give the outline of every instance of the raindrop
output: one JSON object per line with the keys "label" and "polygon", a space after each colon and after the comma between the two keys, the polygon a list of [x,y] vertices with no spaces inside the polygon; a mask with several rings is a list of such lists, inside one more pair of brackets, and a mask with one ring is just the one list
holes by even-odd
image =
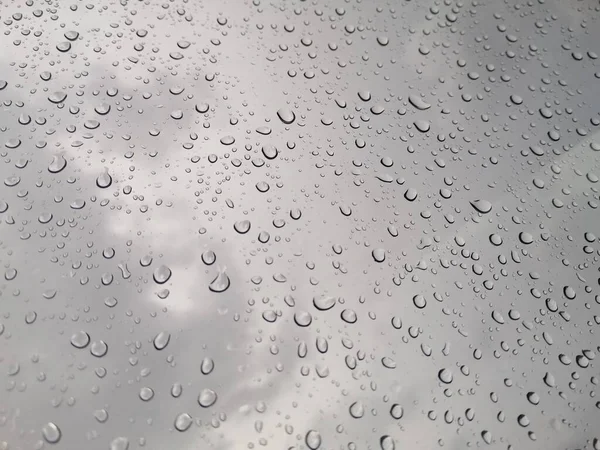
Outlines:
{"label": "raindrop", "polygon": [[422,294],[418,294],[414,296],[413,297],[413,303],[417,308],[422,309],[426,307],[427,303],[426,299],[425,298]]}
{"label": "raindrop", "polygon": [[81,349],[87,347],[87,346],[90,342],[90,338],[89,334],[84,331],[79,331],[75,333],[74,333],[71,338],[71,344],[76,348]]}
{"label": "raindrop", "polygon": [[490,212],[492,209],[492,205],[489,201],[477,199],[470,202],[473,208],[477,211],[482,214],[486,214]]}
{"label": "raindrop", "polygon": [[218,269],[218,273],[216,277],[212,281],[209,285],[209,290],[216,293],[221,293],[225,291],[229,288],[230,284],[230,280],[226,272],[225,266],[223,269]]}
{"label": "raindrop", "polygon": [[204,252],[203,252],[201,256],[201,258],[204,264],[208,265],[212,265],[216,260],[216,255],[212,250],[208,250]]}
{"label": "raindrop", "polygon": [[386,254],[385,250],[381,248],[377,248],[372,251],[372,256],[375,262],[382,263],[385,259],[385,254]]}
{"label": "raindrop", "polygon": [[382,360],[382,365],[386,368],[391,369],[395,369],[396,367],[396,362],[392,359],[388,357],[383,357]]}
{"label": "raindrop", "polygon": [[235,138],[233,136],[227,135],[229,136],[225,136],[220,139],[221,144],[228,146],[233,144],[235,142]]}
{"label": "raindrop", "polygon": [[127,438],[123,437],[117,437],[111,441],[109,448],[109,450],[128,450],[129,448],[129,441]]}
{"label": "raindrop", "polygon": [[355,311],[350,309],[344,309],[341,313],[341,317],[344,322],[351,324],[355,323],[357,320],[357,316]]}
{"label": "raindrop", "polygon": [[61,91],[57,91],[52,94],[48,97],[48,100],[53,103],[56,104],[62,103],[67,98],[67,94],[66,93]]}
{"label": "raindrop", "polygon": [[209,105],[206,103],[198,103],[200,104],[196,104],[195,108],[197,112],[201,113],[202,114],[207,113],[209,110]]}
{"label": "raindrop", "polygon": [[148,387],[142,387],[140,390],[139,394],[139,398],[144,401],[146,402],[151,400],[154,396],[154,390]]}
{"label": "raindrop", "polygon": [[94,108],[95,112],[101,115],[105,115],[109,113],[111,109],[111,105],[107,103],[104,102],[102,103]]}
{"label": "raindrop", "polygon": [[108,350],[108,346],[107,345],[104,341],[100,340],[98,341],[94,341],[91,346],[90,348],[90,352],[93,356],[98,357],[102,357],[106,355]]}
{"label": "raindrop", "polygon": [[200,368],[203,375],[207,375],[211,373],[214,369],[215,364],[212,358],[205,357],[202,361],[201,366]]}
{"label": "raindrop", "polygon": [[453,381],[453,377],[452,373],[449,369],[443,368],[445,369],[441,369],[438,373],[438,377],[441,382],[445,384],[449,384]]}
{"label": "raindrop", "polygon": [[283,108],[282,108],[277,111],[277,115],[281,121],[285,124],[290,124],[294,122],[295,120],[295,114],[292,110]]}
{"label": "raindrop", "polygon": [[364,407],[362,403],[363,402],[358,401],[350,405],[349,410],[350,415],[354,418],[358,419],[364,416]]}
{"label": "raindrop", "polygon": [[527,394],[527,398],[529,402],[533,405],[538,405],[540,401],[540,398],[538,394],[534,392],[530,392]]}
{"label": "raindrop", "polygon": [[486,444],[490,445],[492,442],[492,436],[490,432],[486,430],[483,430],[481,433],[482,438]]}
{"label": "raindrop", "polygon": [[96,181],[96,185],[100,188],[108,188],[112,183],[112,178],[107,167],[105,167],[101,174],[97,177]]}
{"label": "raindrop", "polygon": [[519,239],[522,243],[527,245],[532,243],[533,241],[533,237],[530,233],[526,232],[520,232],[519,237]]}
{"label": "raindrop", "polygon": [[409,98],[409,102],[416,108],[420,110],[426,110],[428,109],[432,106],[426,102],[419,96],[414,95],[410,95]]}
{"label": "raindrop", "polygon": [[205,388],[206,389],[203,389],[199,395],[198,400],[199,405],[203,407],[203,408],[207,408],[213,405],[214,405],[217,400],[217,395],[213,390]]}
{"label": "raindrop", "polygon": [[67,167],[67,162],[62,153],[61,154],[55,155],[53,157],[52,161],[48,167],[48,171],[51,173],[58,173],[65,169],[66,165]]}
{"label": "raindrop", "polygon": [[416,189],[412,188],[410,188],[406,190],[404,195],[405,199],[412,202],[413,201],[416,199],[418,194]]}
{"label": "raindrop", "polygon": [[262,147],[262,152],[265,157],[270,160],[274,159],[278,156],[278,151],[276,147],[272,145],[267,145]]}
{"label": "raindrop", "polygon": [[336,298],[331,296],[327,296],[323,295],[324,296],[315,296],[313,299],[313,303],[316,308],[321,311],[325,311],[331,309],[336,303]]}
{"label": "raindrop", "polygon": [[308,327],[312,322],[312,318],[311,314],[305,311],[297,311],[294,315],[294,320],[297,325],[301,327]]}
{"label": "raindrop", "polygon": [[193,423],[193,419],[192,418],[189,414],[185,413],[182,413],[176,416],[174,423],[174,426],[177,431],[184,432],[188,430],[192,424]]}
{"label": "raindrop", "polygon": [[305,438],[305,442],[307,446],[310,450],[316,450],[321,446],[322,440],[321,436],[319,432],[315,430],[309,430],[306,435]]}
{"label": "raindrop", "polygon": [[385,435],[380,438],[380,444],[381,450],[395,450],[395,443],[392,437],[388,435]]}
{"label": "raindrop", "polygon": [[234,223],[234,227],[235,231],[241,234],[245,234],[250,230],[251,226],[251,222],[248,220],[241,220],[243,221],[238,221]]}
{"label": "raindrop", "polygon": [[166,331],[162,331],[156,335],[153,341],[154,347],[158,350],[162,350],[167,346],[169,342],[171,337],[170,333]]}
{"label": "raindrop", "polygon": [[153,273],[153,277],[154,281],[158,284],[163,284],[167,282],[170,278],[172,274],[170,268],[165,265],[162,265],[155,269]]}
{"label": "raindrop", "polygon": [[42,427],[42,435],[46,442],[51,444],[55,444],[59,442],[61,438],[62,433],[58,426],[52,422],[49,422]]}
{"label": "raindrop", "polygon": [[404,413],[403,407],[401,405],[397,404],[393,404],[390,410],[390,414],[394,419],[398,420],[402,418]]}
{"label": "raindrop", "polygon": [[427,120],[419,119],[414,122],[415,127],[421,132],[425,133],[429,131],[430,129],[430,124]]}

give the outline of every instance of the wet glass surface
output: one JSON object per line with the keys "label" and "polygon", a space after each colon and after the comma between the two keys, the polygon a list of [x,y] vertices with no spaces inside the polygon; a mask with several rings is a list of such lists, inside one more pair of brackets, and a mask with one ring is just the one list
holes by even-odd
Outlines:
{"label": "wet glass surface", "polygon": [[0,103],[0,449],[349,449],[600,449],[599,346],[600,318],[598,230],[600,125],[600,3],[594,0],[348,1],[30,1],[1,3]]}

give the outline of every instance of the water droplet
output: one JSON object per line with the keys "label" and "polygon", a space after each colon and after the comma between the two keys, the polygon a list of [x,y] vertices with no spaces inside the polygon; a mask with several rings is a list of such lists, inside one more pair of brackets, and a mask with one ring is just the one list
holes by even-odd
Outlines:
{"label": "water droplet", "polygon": [[470,202],[474,209],[480,213],[485,214],[489,213],[492,209],[492,205],[489,201],[477,199]]}
{"label": "water droplet", "polygon": [[105,167],[101,174],[97,177],[96,181],[96,185],[100,188],[108,188],[112,183],[112,178],[107,167]]}
{"label": "water droplet", "polygon": [[416,199],[418,195],[417,190],[413,188],[410,188],[406,190],[404,195],[405,199],[412,202],[413,201]]}
{"label": "water droplet", "polygon": [[217,400],[217,395],[213,390],[209,389],[205,388],[207,389],[203,389],[199,395],[198,400],[199,405],[203,407],[203,408],[207,408],[213,405],[214,405]]}
{"label": "water droplet", "polygon": [[313,297],[313,303],[316,308],[321,311],[325,311],[330,309],[334,307],[337,301],[335,297],[322,295],[324,296],[317,296]]}
{"label": "water droplet", "polygon": [[154,390],[149,387],[142,387],[139,393],[139,397],[141,400],[146,402],[151,400],[154,396]]}
{"label": "water droplet", "polygon": [[522,243],[527,245],[532,243],[533,241],[533,237],[530,233],[526,232],[520,232],[519,237],[519,239]]}
{"label": "water droplet", "polygon": [[87,347],[87,346],[90,342],[90,338],[89,334],[84,331],[79,331],[75,333],[74,333],[71,338],[71,344],[76,348],[81,349]]}
{"label": "water droplet", "polygon": [[52,444],[57,444],[60,440],[62,435],[61,431],[57,425],[52,422],[49,422],[42,427],[42,435],[46,442]]}
{"label": "water droplet", "polygon": [[52,161],[48,167],[48,171],[51,173],[58,173],[62,171],[67,166],[67,162],[62,153],[61,154],[55,155],[53,157]]}
{"label": "water droplet", "polygon": [[356,323],[357,319],[357,316],[355,311],[351,309],[344,309],[341,313],[341,317],[343,321],[347,323],[352,324]]}
{"label": "water droplet", "polygon": [[362,403],[363,402],[358,401],[350,405],[349,412],[352,417],[358,419],[363,417],[364,415],[364,407]]}
{"label": "water droplet", "polygon": [[230,280],[226,272],[225,266],[223,269],[218,269],[218,273],[216,277],[212,281],[209,285],[209,290],[216,293],[221,293],[225,291],[229,288],[230,284]]}
{"label": "water droplet", "polygon": [[170,278],[172,274],[170,268],[165,265],[161,265],[161,266],[155,269],[153,273],[153,277],[154,281],[158,284],[163,284],[167,282]]}
{"label": "water droplet", "polygon": [[445,384],[450,384],[453,380],[453,376],[451,371],[445,368],[443,369],[442,369],[438,372],[438,376],[439,380]]}
{"label": "water droplet", "polygon": [[490,432],[486,430],[483,430],[481,433],[482,438],[486,444],[490,445],[492,442],[492,436]]}
{"label": "water droplet", "polygon": [[48,100],[53,103],[56,104],[62,103],[67,98],[67,94],[66,93],[61,91],[57,91],[52,94],[48,97]]}
{"label": "water droplet", "polygon": [[388,435],[385,435],[380,438],[380,446],[381,450],[395,450],[395,443],[392,437]]}
{"label": "water droplet", "polygon": [[209,110],[209,104],[205,103],[198,103],[200,104],[196,104],[195,108],[198,113],[204,114],[208,112]]}
{"label": "water droplet", "polygon": [[430,108],[431,106],[430,104],[426,102],[419,96],[414,95],[410,95],[409,98],[409,102],[416,108],[420,110],[426,110]]}
{"label": "water droplet", "polygon": [[154,347],[158,350],[162,350],[167,346],[169,342],[171,337],[170,333],[166,331],[162,331],[156,335],[153,341]]}
{"label": "water droplet", "polygon": [[251,222],[248,220],[241,220],[243,221],[238,221],[234,223],[234,227],[235,231],[241,234],[245,234],[250,230],[251,226]]}
{"label": "water droplet", "polygon": [[372,251],[372,256],[375,262],[382,263],[385,259],[385,254],[386,254],[385,250],[381,248],[377,248]]}
{"label": "water droplet", "polygon": [[534,392],[530,392],[527,394],[527,398],[529,402],[533,405],[538,405],[540,401],[540,398],[538,394]]}
{"label": "water droplet", "polygon": [[95,112],[101,115],[105,115],[109,113],[111,109],[111,105],[108,103],[104,102],[94,108]]}
{"label": "water droplet", "polygon": [[118,437],[114,439],[113,439],[110,444],[109,450],[128,450],[129,448],[129,441],[127,438],[123,437]]}
{"label": "water droplet", "polygon": [[398,420],[402,418],[404,413],[403,407],[401,405],[397,404],[393,404],[390,410],[390,414],[394,419]]}
{"label": "water droplet", "polygon": [[309,430],[305,436],[305,442],[307,446],[310,450],[316,450],[321,446],[322,440],[321,436],[319,432],[315,430]]}
{"label": "water droplet", "polygon": [[213,370],[215,365],[213,360],[212,359],[212,358],[205,357],[202,361],[201,366],[201,373],[205,375],[206,375],[210,374]]}
{"label": "water droplet", "polygon": [[203,252],[201,256],[201,258],[204,264],[208,265],[212,265],[216,260],[216,255],[212,250],[208,250],[204,252]]}
{"label": "water droplet", "polygon": [[505,320],[502,314],[496,310],[494,310],[491,315],[493,320],[499,324],[504,324],[505,322]]}
{"label": "water droplet", "polygon": [[312,322],[312,318],[311,314],[305,311],[297,311],[294,316],[294,320],[297,325],[301,327],[305,327],[309,326]]}
{"label": "water droplet", "polygon": [[418,294],[414,296],[413,297],[413,303],[417,308],[422,309],[426,307],[427,303],[426,299],[425,298],[422,294]]}
{"label": "water droplet", "polygon": [[417,129],[418,130],[423,133],[425,133],[429,131],[431,126],[429,122],[425,120],[421,119],[414,121],[414,124]]}
{"label": "water droplet", "polygon": [[188,430],[192,424],[193,423],[193,419],[192,418],[189,414],[185,413],[180,413],[176,418],[174,422],[174,426],[177,431],[184,432]]}
{"label": "water droplet", "polygon": [[270,160],[271,160],[276,158],[278,154],[278,150],[275,146],[271,145],[267,145],[262,147],[262,152],[265,157]]}
{"label": "water droplet", "polygon": [[227,135],[229,136],[225,136],[220,139],[221,144],[228,146],[233,144],[235,142],[235,138],[233,136]]}
{"label": "water droplet", "polygon": [[382,365],[386,368],[391,369],[395,369],[396,367],[397,366],[395,361],[391,358],[387,357],[383,357],[382,360]]}
{"label": "water droplet", "polygon": [[285,124],[292,124],[295,120],[295,114],[292,110],[284,108],[282,108],[277,111],[277,115],[281,121]]}

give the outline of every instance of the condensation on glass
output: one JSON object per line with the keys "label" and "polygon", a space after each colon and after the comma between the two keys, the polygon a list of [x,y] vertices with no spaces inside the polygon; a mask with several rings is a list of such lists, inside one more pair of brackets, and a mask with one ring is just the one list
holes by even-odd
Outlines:
{"label": "condensation on glass", "polygon": [[0,4],[0,265],[0,450],[27,449],[351,449],[600,449],[600,310],[598,222],[600,159],[600,3],[596,0],[469,0],[384,0],[60,1],[23,0]]}

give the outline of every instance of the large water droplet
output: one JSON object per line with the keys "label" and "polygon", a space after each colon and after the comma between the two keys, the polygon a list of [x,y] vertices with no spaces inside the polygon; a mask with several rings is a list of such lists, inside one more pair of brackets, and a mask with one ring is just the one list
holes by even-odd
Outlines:
{"label": "large water droplet", "polygon": [[48,98],[49,101],[55,104],[57,104],[61,103],[67,98],[67,94],[66,93],[61,91],[57,91],[57,92],[52,93]]}
{"label": "large water droplet", "polygon": [[453,380],[453,376],[451,371],[445,368],[443,369],[442,369],[438,372],[438,376],[439,380],[445,384],[450,384]]}
{"label": "large water droplet", "polygon": [[155,269],[153,273],[153,277],[154,281],[158,284],[163,284],[167,282],[170,278],[172,274],[170,268],[165,265],[161,265],[161,266]]}
{"label": "large water droplet", "polygon": [[480,213],[485,214],[489,213],[492,209],[492,205],[489,201],[478,199],[470,202],[473,208]]}
{"label": "large water droplet", "polygon": [[223,269],[218,269],[218,273],[216,277],[212,281],[209,285],[209,290],[216,293],[221,293],[225,291],[229,288],[230,284],[230,280],[226,272],[226,267],[223,267]]}
{"label": "large water droplet", "polygon": [[410,95],[409,98],[409,102],[416,108],[420,110],[425,110],[430,109],[431,105],[424,101],[420,96],[414,95]]}
{"label": "large water droplet", "polygon": [[205,408],[207,408],[213,405],[214,405],[217,400],[217,395],[213,390],[206,388],[207,389],[203,389],[199,395],[198,400],[199,405]]}
{"label": "large water droplet", "polygon": [[105,167],[101,174],[97,177],[96,181],[96,185],[100,188],[108,188],[112,183],[112,178],[107,167]]}
{"label": "large water droplet", "polygon": [[323,295],[324,296],[317,296],[313,297],[313,303],[316,308],[321,311],[325,311],[331,309],[336,303],[336,298],[331,296],[327,296]]}
{"label": "large water droplet", "polygon": [[46,442],[52,444],[57,444],[60,440],[62,435],[61,431],[57,425],[52,422],[49,422],[42,427],[42,435]]}
{"label": "large water droplet", "polygon": [[154,347],[158,350],[162,350],[167,346],[169,342],[171,337],[170,333],[166,331],[162,331],[156,335],[153,341]]}
{"label": "large water droplet", "polygon": [[307,446],[310,450],[316,450],[321,446],[322,440],[321,436],[319,432],[315,430],[309,430],[305,436],[305,442]]}
{"label": "large water droplet", "polygon": [[234,230],[241,234],[245,234],[250,230],[251,226],[251,222],[248,220],[241,220],[243,221],[238,221],[234,223]]}
{"label": "large water droplet", "polygon": [[129,441],[127,438],[123,437],[117,437],[111,441],[109,448],[109,450],[128,450],[129,448]]}
{"label": "large water droplet", "polygon": [[295,118],[295,113],[291,110],[286,108],[282,108],[277,111],[277,115],[281,121],[285,124],[290,124],[294,122]]}
{"label": "large water droplet", "polygon": [[84,331],[79,331],[75,333],[74,333],[71,338],[71,344],[75,347],[79,349],[85,348],[90,342],[90,338],[89,334]]}
{"label": "large water droplet", "polygon": [[395,443],[392,437],[388,435],[385,435],[380,438],[380,446],[381,450],[395,450]]}
{"label": "large water droplet", "polygon": [[192,418],[189,414],[185,413],[180,413],[176,418],[174,422],[174,426],[177,431],[184,432],[188,430],[192,424],[193,423],[193,419]]}
{"label": "large water droplet", "polygon": [[362,403],[363,402],[358,401],[350,405],[349,410],[350,415],[354,418],[359,419],[357,418],[362,418],[364,415],[364,407]]}
{"label": "large water droplet", "polygon": [[48,167],[48,171],[51,173],[58,173],[62,171],[67,165],[67,161],[64,157],[62,153],[61,154],[55,155],[53,157],[52,161]]}

